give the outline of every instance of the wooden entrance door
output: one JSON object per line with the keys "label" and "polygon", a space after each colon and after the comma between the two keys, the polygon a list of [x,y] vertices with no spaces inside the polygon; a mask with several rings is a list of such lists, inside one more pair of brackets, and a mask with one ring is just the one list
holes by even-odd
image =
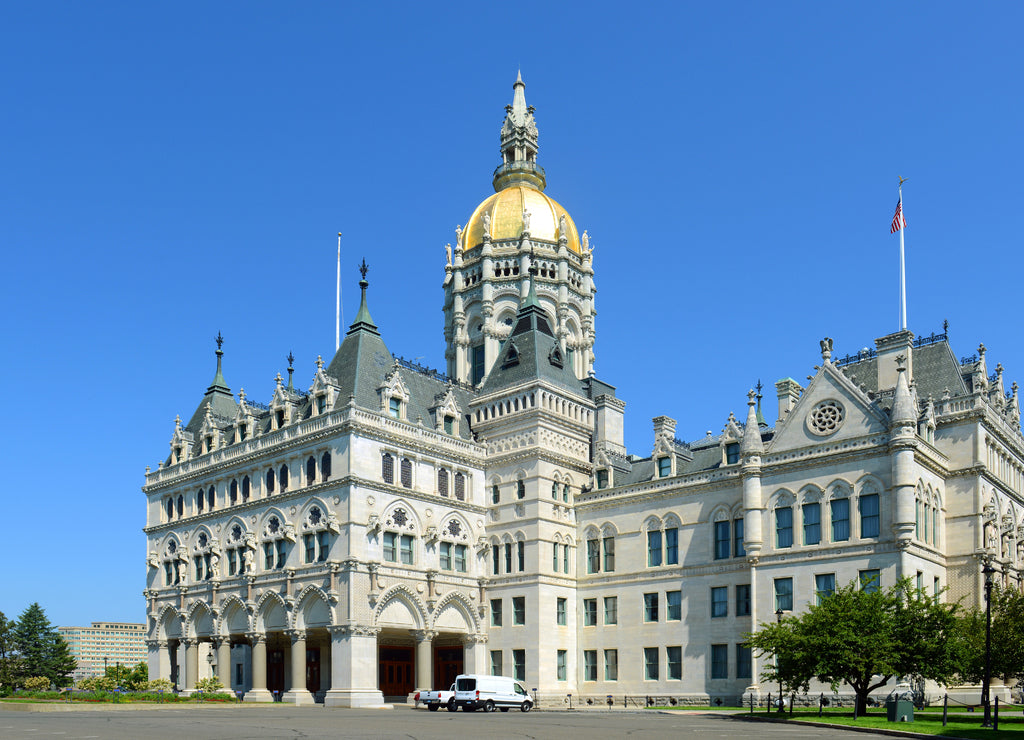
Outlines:
{"label": "wooden entrance door", "polygon": [[378,687],[384,696],[405,696],[415,688],[413,670],[413,647],[404,647],[390,646],[379,648],[379,680]]}
{"label": "wooden entrance door", "polygon": [[320,648],[306,649],[306,689],[314,694],[320,691]]}
{"label": "wooden entrance door", "polygon": [[434,659],[434,689],[445,690],[455,681],[456,676],[464,672],[464,651],[462,647],[446,647],[440,646],[435,648]]}
{"label": "wooden entrance door", "polygon": [[268,650],[267,663],[267,688],[271,693],[278,692],[278,696],[284,693],[285,677],[285,658],[283,650]]}

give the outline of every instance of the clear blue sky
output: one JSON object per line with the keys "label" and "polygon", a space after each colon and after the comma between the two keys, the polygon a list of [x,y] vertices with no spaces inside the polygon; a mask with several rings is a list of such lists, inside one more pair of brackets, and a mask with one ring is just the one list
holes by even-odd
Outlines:
{"label": "clear blue sky", "polygon": [[290,350],[297,356],[297,381],[309,383],[317,356],[333,354],[336,232],[343,231],[344,316],[355,317],[359,259],[368,260],[372,313],[391,351],[443,369],[442,296],[444,245],[490,190],[500,123],[520,66],[537,116],[549,191],[593,237],[598,301],[597,371],[627,402],[627,444],[635,454],[650,454],[652,416],[670,414],[686,439],[719,430],[759,377],[766,383],[766,416],[775,419],[774,381],[788,375],[802,382],[820,360],[818,339],[832,335],[840,355],[897,329],[898,237],[889,235],[898,175],[908,177],[905,198],[910,329],[937,332],[948,317],[955,352],[970,355],[983,340],[1011,380],[1024,378],[1019,312],[1022,144],[1021,3],[603,3],[94,3],[7,2],[0,23],[0,136],[0,232],[6,279],[1,293],[5,363],[0,609],[10,618],[38,600],[56,624],[144,619],[144,467],[165,459],[176,413],[188,419],[213,376],[215,334],[226,336],[224,370],[229,386],[265,403]]}

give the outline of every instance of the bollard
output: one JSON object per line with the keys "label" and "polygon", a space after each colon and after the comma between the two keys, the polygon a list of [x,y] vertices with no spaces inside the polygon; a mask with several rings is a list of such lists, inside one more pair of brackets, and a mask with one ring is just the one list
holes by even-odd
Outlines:
{"label": "bollard", "polygon": [[769,713],[771,712],[772,702],[772,695],[770,691],[767,698],[767,712]]}
{"label": "bollard", "polygon": [[821,717],[823,713],[823,691],[820,695],[819,700],[819,717]]}
{"label": "bollard", "polygon": [[613,706],[613,699],[612,695],[607,695],[607,704],[609,708],[609,710],[611,710]]}
{"label": "bollard", "polygon": [[999,722],[999,698],[1000,697],[996,696],[994,705],[993,726],[993,730],[996,731],[998,730]]}
{"label": "bollard", "polygon": [[942,725],[945,727],[947,723],[948,709],[948,694],[944,694],[943,712]]}

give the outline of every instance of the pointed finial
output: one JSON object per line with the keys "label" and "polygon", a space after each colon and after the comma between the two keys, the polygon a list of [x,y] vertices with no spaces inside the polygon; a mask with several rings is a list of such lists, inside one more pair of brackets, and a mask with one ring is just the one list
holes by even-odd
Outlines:
{"label": "pointed finial", "polygon": [[275,377],[275,382],[278,387],[282,386],[283,380],[283,379],[282,375],[278,372]]}
{"label": "pointed finial", "polygon": [[292,352],[290,350],[289,354],[286,359],[287,360],[289,369],[292,369],[294,363],[294,359],[295,359]]}
{"label": "pointed finial", "polygon": [[820,348],[823,362],[829,363],[831,357],[833,346],[833,341],[831,337],[826,337],[820,341]]}
{"label": "pointed finial", "polygon": [[317,367],[318,371],[322,370],[324,363],[321,355],[318,355],[315,363]]}
{"label": "pointed finial", "polygon": [[246,396],[246,394],[243,386],[239,391],[239,397],[240,403],[244,403]]}
{"label": "pointed finial", "polygon": [[215,340],[216,341],[218,353],[221,351],[224,340],[220,331]]}
{"label": "pointed finial", "polygon": [[294,369],[293,365],[294,361],[294,357],[291,350],[287,358],[289,365],[287,369],[288,375],[288,386],[287,386],[289,390],[293,388],[293,377]]}
{"label": "pointed finial", "polygon": [[759,400],[762,396],[763,385],[760,379],[759,378],[755,387],[757,392],[757,396]]}
{"label": "pointed finial", "polygon": [[948,319],[943,320],[943,333],[948,337],[949,323]]}
{"label": "pointed finial", "polygon": [[978,348],[978,352],[979,356],[983,359],[986,351],[986,346],[982,343],[980,343]]}
{"label": "pointed finial", "polygon": [[750,389],[747,394],[748,398],[748,406],[753,406],[756,404],[757,394],[754,389]]}
{"label": "pointed finial", "polygon": [[899,372],[904,372],[906,369],[906,356],[902,354],[896,356],[897,370]]}
{"label": "pointed finial", "polygon": [[517,79],[515,84],[524,84],[522,78],[521,73],[521,69],[517,71]]}
{"label": "pointed finial", "polygon": [[361,275],[362,280],[365,281],[367,273],[369,268],[364,258],[359,266],[359,270]]}
{"label": "pointed finial", "polygon": [[1001,376],[1003,373],[1004,369],[1001,363],[997,363],[997,365],[995,369],[996,373]]}

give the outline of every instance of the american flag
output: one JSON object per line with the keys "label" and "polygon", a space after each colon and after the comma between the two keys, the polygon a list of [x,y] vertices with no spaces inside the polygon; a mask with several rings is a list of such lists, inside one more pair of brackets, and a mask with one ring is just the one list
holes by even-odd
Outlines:
{"label": "american flag", "polygon": [[895,233],[901,229],[906,227],[906,222],[902,212],[902,203],[900,199],[897,204],[896,209],[891,226],[891,234]]}

